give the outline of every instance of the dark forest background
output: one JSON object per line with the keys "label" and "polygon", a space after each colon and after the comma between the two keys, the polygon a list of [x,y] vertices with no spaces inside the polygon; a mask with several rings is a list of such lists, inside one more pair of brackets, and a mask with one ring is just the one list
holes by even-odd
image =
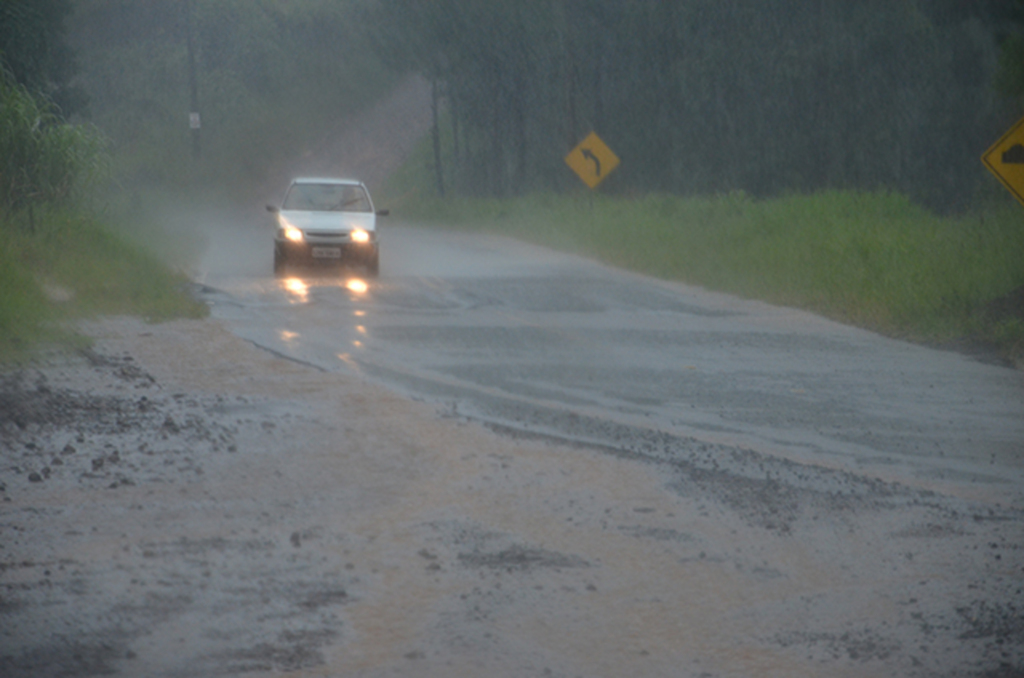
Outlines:
{"label": "dark forest background", "polygon": [[[258,183],[278,158],[308,150],[343,117],[380,95],[403,73],[418,72],[434,83],[442,127],[437,135],[440,184],[455,194],[497,196],[576,189],[578,182],[562,162],[567,151],[594,129],[624,161],[601,190],[630,194],[653,192],[693,195],[741,191],[759,197],[833,189],[897,190],[941,212],[966,208],[992,187],[978,157],[1024,110],[1024,0],[430,0],[0,0],[0,58],[9,77],[55,104],[65,120],[94,123],[108,139],[123,183],[187,186],[200,181],[227,189]],[[202,119],[202,164],[196,163],[190,134],[189,34]]]}
{"label": "dark forest background", "polygon": [[835,188],[900,190],[937,209],[961,208],[975,199],[983,176],[977,157],[1020,112],[1021,74],[1024,56],[1019,37],[1024,4],[1018,1],[912,0],[654,0],[520,0],[500,4],[486,0],[378,0],[370,13],[379,51],[396,67],[417,69],[436,82],[450,113],[453,167],[444,169],[456,191],[477,195],[507,195],[576,184],[564,170],[563,155],[593,129],[624,161],[602,189],[630,192],[663,191],[685,195],[741,190],[758,197]]}

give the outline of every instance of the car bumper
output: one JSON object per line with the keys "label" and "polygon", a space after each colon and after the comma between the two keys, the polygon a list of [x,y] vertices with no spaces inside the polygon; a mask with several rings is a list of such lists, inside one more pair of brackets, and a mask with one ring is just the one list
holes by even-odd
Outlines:
{"label": "car bumper", "polygon": [[275,246],[280,254],[284,256],[289,262],[313,264],[327,264],[336,263],[365,262],[370,260],[378,254],[378,243],[374,241],[367,243],[308,242],[296,243],[285,240],[275,240]]}

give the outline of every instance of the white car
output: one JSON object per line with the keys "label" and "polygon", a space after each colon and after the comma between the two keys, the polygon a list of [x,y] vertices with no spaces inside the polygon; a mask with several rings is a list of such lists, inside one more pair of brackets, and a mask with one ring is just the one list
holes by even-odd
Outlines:
{"label": "white car", "polygon": [[275,215],[277,228],[274,243],[274,275],[283,276],[290,264],[326,264],[341,265],[354,264],[363,266],[371,277],[379,273],[379,247],[376,218],[388,214],[387,210],[376,211],[366,186],[358,180],[326,178],[299,178],[292,182],[286,193],[281,208],[267,204],[267,210]]}

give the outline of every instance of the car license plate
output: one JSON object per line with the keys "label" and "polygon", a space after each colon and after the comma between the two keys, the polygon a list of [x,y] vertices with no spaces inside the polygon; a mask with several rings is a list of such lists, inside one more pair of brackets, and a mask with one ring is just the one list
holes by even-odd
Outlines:
{"label": "car license plate", "polygon": [[336,247],[314,246],[311,250],[312,257],[317,258],[325,258],[336,259],[341,257],[341,247]]}

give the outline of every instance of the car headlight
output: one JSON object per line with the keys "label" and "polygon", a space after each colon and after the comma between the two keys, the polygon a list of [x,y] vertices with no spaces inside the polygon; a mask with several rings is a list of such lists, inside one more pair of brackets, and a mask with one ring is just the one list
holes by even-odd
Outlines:
{"label": "car headlight", "polygon": [[282,231],[285,238],[293,242],[302,242],[304,238],[302,231],[288,224],[282,224]]}
{"label": "car headlight", "polygon": [[350,236],[352,241],[356,243],[368,243],[370,240],[370,234],[366,231],[361,229],[357,229],[352,231]]}

